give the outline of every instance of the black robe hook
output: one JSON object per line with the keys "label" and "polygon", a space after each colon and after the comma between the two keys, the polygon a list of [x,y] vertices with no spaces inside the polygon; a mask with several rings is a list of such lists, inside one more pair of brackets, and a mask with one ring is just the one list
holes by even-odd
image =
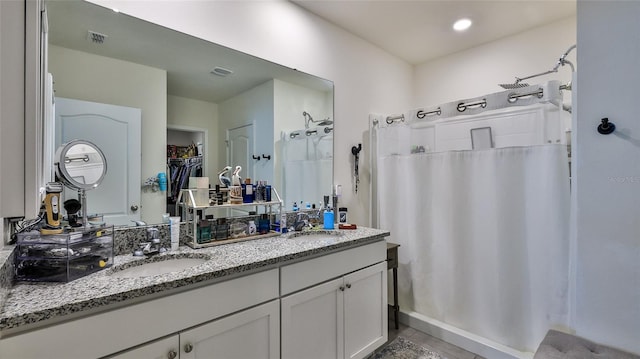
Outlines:
{"label": "black robe hook", "polygon": [[615,123],[614,125],[611,121],[610,123],[608,118],[603,118],[601,119],[601,123],[597,128],[597,129],[600,134],[607,135],[613,132],[614,132],[615,128]]}

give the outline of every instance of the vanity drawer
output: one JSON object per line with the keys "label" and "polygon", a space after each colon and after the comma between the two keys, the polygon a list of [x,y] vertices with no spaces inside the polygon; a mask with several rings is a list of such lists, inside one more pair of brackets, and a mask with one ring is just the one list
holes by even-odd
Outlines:
{"label": "vanity drawer", "polygon": [[286,295],[314,285],[355,271],[386,260],[386,242],[383,240],[376,242],[311,259],[281,267],[280,272],[281,285],[280,290],[280,295]]}

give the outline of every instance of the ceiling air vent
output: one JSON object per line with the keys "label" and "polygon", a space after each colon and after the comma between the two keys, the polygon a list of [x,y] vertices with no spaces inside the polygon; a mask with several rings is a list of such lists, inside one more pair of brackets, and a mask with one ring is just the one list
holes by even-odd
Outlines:
{"label": "ceiling air vent", "polygon": [[232,72],[234,71],[220,67],[216,67],[210,72],[213,74],[224,77],[229,75],[234,73]]}
{"label": "ceiling air vent", "polygon": [[89,30],[88,33],[88,40],[94,43],[99,44],[103,44],[106,40],[108,37],[107,35],[96,32]]}

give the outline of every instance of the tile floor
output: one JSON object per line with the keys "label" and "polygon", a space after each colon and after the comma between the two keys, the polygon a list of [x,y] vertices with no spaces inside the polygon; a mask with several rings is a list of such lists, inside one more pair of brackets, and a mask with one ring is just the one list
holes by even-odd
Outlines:
{"label": "tile floor", "polygon": [[400,336],[410,340],[415,343],[440,354],[448,359],[485,359],[485,358],[446,342],[427,334],[412,328],[406,326],[402,324],[399,325],[399,329],[395,330],[395,325],[392,318],[389,318],[389,336],[387,344],[397,337]]}

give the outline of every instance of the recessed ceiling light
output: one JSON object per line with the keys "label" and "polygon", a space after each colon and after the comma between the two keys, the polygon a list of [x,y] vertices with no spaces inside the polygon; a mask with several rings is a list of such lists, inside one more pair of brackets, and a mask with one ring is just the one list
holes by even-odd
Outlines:
{"label": "recessed ceiling light", "polygon": [[453,29],[456,31],[464,31],[468,29],[471,26],[472,22],[470,19],[464,18],[463,19],[457,20],[453,25]]}
{"label": "recessed ceiling light", "polygon": [[234,73],[232,72],[234,71],[220,67],[215,67],[211,72],[211,73],[219,76],[223,76],[223,77]]}

